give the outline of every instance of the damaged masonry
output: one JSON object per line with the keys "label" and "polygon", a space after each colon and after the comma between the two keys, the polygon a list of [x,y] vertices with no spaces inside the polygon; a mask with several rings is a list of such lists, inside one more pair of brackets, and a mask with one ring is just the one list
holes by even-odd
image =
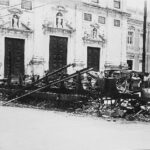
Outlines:
{"label": "damaged masonry", "polygon": [[65,110],[77,113],[85,113],[93,115],[100,117],[123,118],[127,120],[137,120],[149,122],[150,120],[150,105],[149,101],[150,97],[150,78],[142,83],[142,73],[132,71],[124,70],[108,70],[99,74],[92,69],[94,68],[85,68],[78,71],[72,74],[66,74],[66,69],[71,67],[75,67],[76,64],[70,64],[51,72],[46,72],[44,77],[40,78],[34,75],[30,78],[23,80],[23,78],[19,78],[19,84],[12,83],[5,80],[1,80],[1,88],[0,88],[2,104],[3,106],[8,105],[28,106],[45,109],[57,108],[58,109]]}
{"label": "damaged masonry", "polygon": [[[0,98],[2,106],[11,105],[26,106],[48,109],[55,108],[69,111],[77,113],[85,113],[101,117],[118,118],[123,118],[130,120],[150,121],[150,74],[148,73],[150,70],[150,46],[149,42],[150,36],[150,26],[147,22],[147,41],[142,38],[146,36],[142,27],[141,13],[126,8],[126,0],[120,0],[112,1],[106,0],[102,2],[90,0],[82,0],[73,1],[65,0],[56,2],[52,0],[49,2],[37,0],[37,1],[25,0],[21,1],[21,6],[14,3],[14,7],[8,0],[0,2],[0,6],[3,11],[0,14],[0,41],[1,45],[0,50]],[[144,47],[145,43],[147,43],[147,47]],[[140,15],[137,17],[134,15]]]}

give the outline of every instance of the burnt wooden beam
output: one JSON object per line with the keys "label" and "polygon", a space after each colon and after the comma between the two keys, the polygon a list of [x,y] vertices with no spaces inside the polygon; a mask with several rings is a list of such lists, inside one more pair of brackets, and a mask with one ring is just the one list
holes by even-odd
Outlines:
{"label": "burnt wooden beam", "polygon": [[79,71],[77,71],[77,72],[70,75],[61,79],[56,80],[49,83],[49,84],[39,88],[30,92],[16,98],[12,99],[7,102],[2,104],[2,105],[6,105],[11,102],[15,101],[27,96],[32,94],[38,91],[42,90],[51,86],[59,83],[70,79],[77,76],[79,73],[82,74],[83,74],[92,70],[94,69],[92,68],[85,68]]}
{"label": "burnt wooden beam", "polygon": [[40,79],[25,87],[21,89],[16,91],[12,94],[8,97],[10,98],[13,98],[15,96],[19,93],[23,92],[28,89],[41,82],[47,78],[55,74],[64,70],[65,69],[66,69],[71,66],[74,66],[74,64],[67,64],[69,65],[65,65],[65,66],[54,71],[50,73],[50,72],[46,74],[43,78],[40,78]]}

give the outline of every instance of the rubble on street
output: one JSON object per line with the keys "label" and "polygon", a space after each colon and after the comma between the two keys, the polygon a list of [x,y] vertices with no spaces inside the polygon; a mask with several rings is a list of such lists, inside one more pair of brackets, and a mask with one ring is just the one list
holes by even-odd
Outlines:
{"label": "rubble on street", "polygon": [[79,70],[73,74],[67,75],[64,70],[70,67],[74,67],[75,64],[69,64],[53,72],[47,72],[44,77],[40,78],[34,77],[30,78],[31,83],[26,80],[14,84],[14,82],[10,83],[10,78],[8,83],[6,79],[1,81],[0,88],[0,93],[1,105],[17,106],[22,107],[29,107],[43,109],[56,109],[70,111],[75,113],[79,113],[86,114],[98,117],[109,118],[122,118],[131,121],[135,120],[139,121],[150,122],[150,87],[149,80],[145,81],[145,85],[142,81],[141,74],[131,72],[115,71],[103,72],[99,73],[92,70],[92,68],[86,68]]}

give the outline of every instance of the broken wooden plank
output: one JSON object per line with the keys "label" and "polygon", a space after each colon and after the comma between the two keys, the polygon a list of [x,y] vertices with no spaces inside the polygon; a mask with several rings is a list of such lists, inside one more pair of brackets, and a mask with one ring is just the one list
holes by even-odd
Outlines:
{"label": "broken wooden plank", "polygon": [[83,74],[89,71],[93,70],[93,68],[87,69],[89,68],[85,68],[81,70],[76,72],[77,73],[74,73],[68,76],[58,80],[54,81],[53,81],[47,85],[43,87],[41,87],[37,89],[23,95],[10,100],[8,102],[1,104],[4,105],[5,105],[16,100],[20,100],[19,99],[27,96],[32,94],[36,92],[44,89],[51,86],[52,85],[59,83],[63,81],[65,81],[78,75],[79,71],[81,75],[82,74]]}

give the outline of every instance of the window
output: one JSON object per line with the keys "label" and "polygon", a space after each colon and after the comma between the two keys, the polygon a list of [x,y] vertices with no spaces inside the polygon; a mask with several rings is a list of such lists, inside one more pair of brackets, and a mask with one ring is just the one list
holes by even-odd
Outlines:
{"label": "window", "polygon": [[114,8],[120,9],[121,5],[120,0],[114,0]]}
{"label": "window", "polygon": [[21,8],[24,9],[28,10],[32,10],[32,0],[22,0],[21,4]]}
{"label": "window", "polygon": [[105,24],[105,17],[99,16],[98,18],[98,22],[102,24]]}
{"label": "window", "polygon": [[99,0],[92,0],[93,3],[99,3]]}
{"label": "window", "polygon": [[4,5],[8,6],[9,4],[9,0],[0,0],[0,5]]}
{"label": "window", "polygon": [[127,41],[129,45],[133,45],[133,40],[134,36],[133,38],[134,35],[132,31],[128,31],[128,37]]}
{"label": "window", "polygon": [[92,21],[92,15],[87,13],[84,13],[84,20],[88,21]]}
{"label": "window", "polygon": [[114,20],[114,26],[119,27],[120,27],[120,20]]}

